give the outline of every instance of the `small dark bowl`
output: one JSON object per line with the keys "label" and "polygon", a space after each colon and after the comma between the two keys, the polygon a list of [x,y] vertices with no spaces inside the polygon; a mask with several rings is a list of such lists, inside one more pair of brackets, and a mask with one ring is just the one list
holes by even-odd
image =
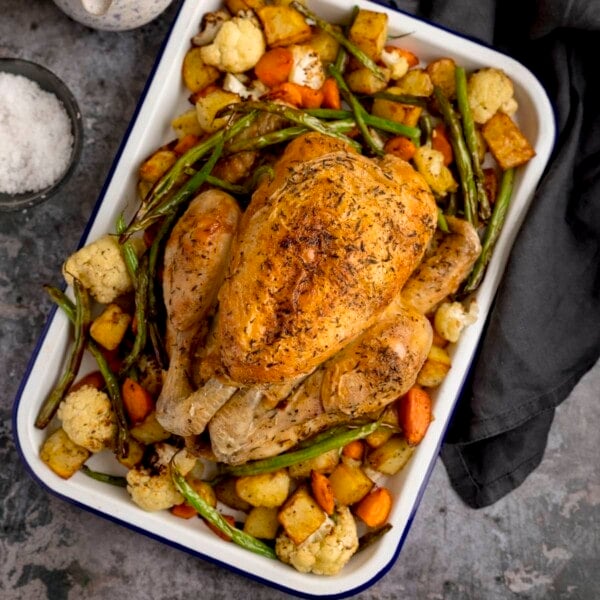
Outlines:
{"label": "small dark bowl", "polygon": [[23,76],[37,83],[43,90],[53,93],[62,103],[71,121],[73,140],[73,145],[69,163],[65,171],[57,181],[47,188],[33,192],[27,192],[16,194],[11,194],[0,192],[0,211],[13,211],[31,207],[46,200],[59,191],[73,173],[81,154],[83,138],[82,118],[77,102],[68,88],[59,78],[46,68],[29,61],[13,58],[0,58],[0,72]]}

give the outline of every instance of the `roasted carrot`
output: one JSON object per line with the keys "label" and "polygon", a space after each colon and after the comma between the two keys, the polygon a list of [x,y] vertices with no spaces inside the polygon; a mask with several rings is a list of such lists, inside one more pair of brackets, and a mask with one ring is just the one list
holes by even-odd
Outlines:
{"label": "roasted carrot", "polygon": [[440,152],[444,158],[444,165],[447,166],[452,163],[454,159],[452,147],[445,127],[442,122],[433,127],[432,136],[432,148]]}
{"label": "roasted carrot", "polygon": [[128,377],[124,381],[122,387],[122,396],[125,409],[131,423],[135,424],[143,421],[154,409],[154,401],[150,393],[136,381]]}
{"label": "roasted carrot", "polygon": [[100,371],[94,371],[84,376],[77,381],[71,386],[70,391],[71,392],[75,391],[85,386],[90,386],[100,391],[105,385],[105,381],[103,376]]}
{"label": "roasted carrot", "polygon": [[170,512],[175,516],[185,519],[189,519],[193,517],[199,515],[195,508],[185,502],[174,506],[170,508]]}
{"label": "roasted carrot", "polygon": [[[208,520],[204,519],[204,521],[210,530],[214,532],[217,536],[226,541],[231,541],[232,538],[228,534],[221,530],[215,525]],[[221,516],[230,526],[235,527],[235,518],[231,515],[220,514]]]}
{"label": "roasted carrot", "polygon": [[395,46],[389,45],[385,47],[385,52],[392,52],[400,55],[405,58],[408,64],[409,68],[417,66],[420,62],[418,57],[412,52],[404,48],[402,48]]}
{"label": "roasted carrot", "polygon": [[364,455],[364,442],[361,440],[354,440],[345,446],[342,450],[342,455],[348,458],[356,460],[361,461]]}
{"label": "roasted carrot", "polygon": [[194,146],[198,143],[200,138],[194,134],[189,133],[185,135],[177,141],[173,149],[176,154],[181,155]]}
{"label": "roasted carrot", "polygon": [[416,445],[422,440],[432,420],[432,402],[429,393],[423,389],[418,387],[413,387],[399,399],[398,406],[398,415],[399,423],[407,440],[410,445]]}
{"label": "roasted carrot", "polygon": [[368,493],[354,508],[354,513],[369,527],[375,528],[384,525],[387,521],[391,511],[392,505],[392,496],[389,490],[384,487],[379,487]]}
{"label": "roasted carrot", "polygon": [[404,136],[395,136],[387,141],[384,146],[384,151],[389,154],[392,154],[407,161],[413,158],[416,152],[416,147],[413,141]]}
{"label": "roasted carrot", "polygon": [[333,514],[335,507],[334,493],[328,478],[322,473],[313,470],[311,473],[311,485],[312,493],[316,501],[323,510],[329,515]]}
{"label": "roasted carrot", "polygon": [[326,79],[321,89],[323,96],[323,100],[321,106],[323,107],[337,110],[341,108],[341,97],[339,87],[334,78],[331,77]]}
{"label": "roasted carrot", "polygon": [[302,106],[302,96],[300,86],[289,82],[283,82],[273,87],[268,94],[268,98],[283,101],[297,108]]}
{"label": "roasted carrot", "polygon": [[268,87],[272,87],[287,81],[293,65],[293,56],[291,51],[285,47],[278,47],[269,50],[263,54],[254,68],[255,73],[258,79]]}
{"label": "roasted carrot", "polygon": [[324,95],[323,91],[320,89],[314,89],[307,86],[297,86],[300,88],[300,92],[302,100],[301,107],[308,109],[315,108],[319,108],[322,106]]}

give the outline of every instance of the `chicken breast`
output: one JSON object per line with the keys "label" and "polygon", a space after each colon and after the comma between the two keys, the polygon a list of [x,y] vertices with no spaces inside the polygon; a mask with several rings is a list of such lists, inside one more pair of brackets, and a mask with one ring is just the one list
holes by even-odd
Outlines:
{"label": "chicken breast", "polygon": [[377,162],[359,155],[343,142],[321,134],[309,133],[291,142],[275,167],[273,180],[260,185],[244,215],[232,249],[228,275],[219,293],[219,317],[216,337],[223,370],[234,383],[243,384],[282,382],[311,372],[373,324],[398,293],[422,257],[435,228],[437,213],[435,201],[424,180],[408,163],[389,155]]}

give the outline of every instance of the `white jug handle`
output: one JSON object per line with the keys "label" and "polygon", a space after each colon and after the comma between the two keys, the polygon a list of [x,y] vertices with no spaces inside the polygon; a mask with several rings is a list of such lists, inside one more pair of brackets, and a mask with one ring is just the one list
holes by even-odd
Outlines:
{"label": "white jug handle", "polygon": [[107,13],[114,0],[81,0],[81,3],[84,9],[89,13],[96,16],[101,16]]}

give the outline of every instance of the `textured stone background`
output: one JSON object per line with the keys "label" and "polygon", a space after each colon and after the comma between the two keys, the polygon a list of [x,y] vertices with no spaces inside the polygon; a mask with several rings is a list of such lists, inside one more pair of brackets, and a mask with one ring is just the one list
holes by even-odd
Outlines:
{"label": "textured stone background", "polygon": [[[97,517],[49,495],[29,477],[18,457],[12,437],[10,418],[13,400],[50,306],[40,287],[45,282],[60,284],[59,271],[63,258],[76,247],[162,41],[175,14],[176,4],[151,25],[133,32],[107,33],[91,31],[65,18],[50,0],[0,0],[0,56],[17,56],[42,63],[64,79],[78,99],[84,116],[85,138],[82,161],[63,194],[32,210],[0,215],[0,346],[2,370],[0,407],[0,597],[7,600],[104,599],[127,596],[133,599],[220,598],[283,598],[287,596]],[[490,508],[474,512],[464,506],[450,488],[442,464],[438,463],[399,560],[380,582],[357,597],[364,599],[418,598],[427,600],[597,598],[599,589],[600,471],[598,464],[600,409],[600,365],[595,366],[557,413],[543,463],[519,489]]]}

